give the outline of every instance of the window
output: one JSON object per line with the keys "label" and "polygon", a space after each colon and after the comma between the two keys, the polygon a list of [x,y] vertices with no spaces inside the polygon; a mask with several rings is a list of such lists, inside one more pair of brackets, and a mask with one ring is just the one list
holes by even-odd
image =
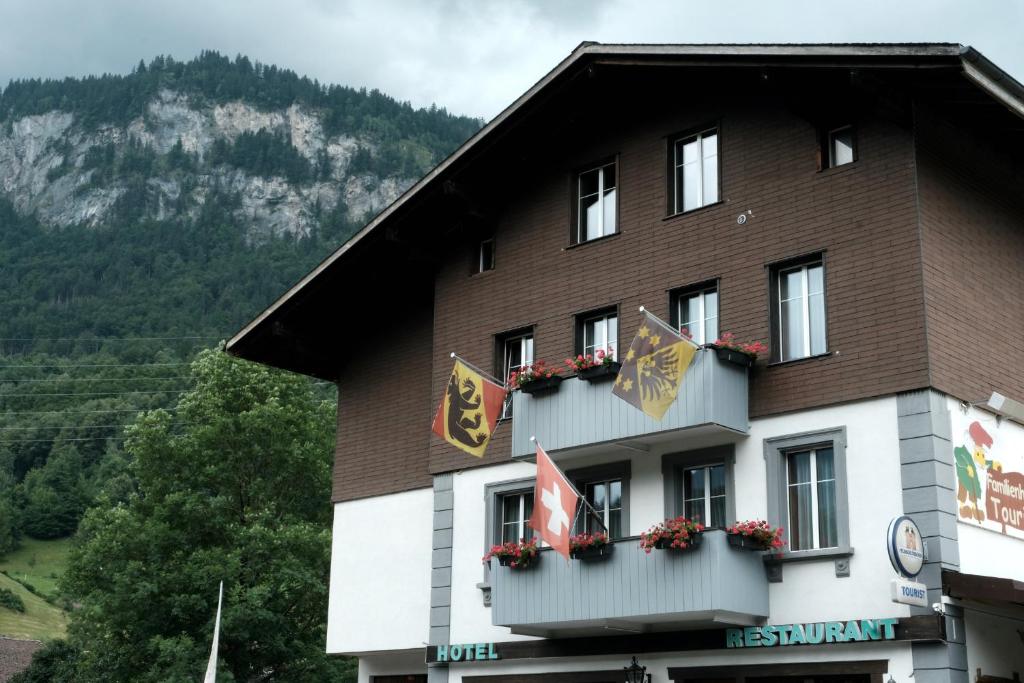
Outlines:
{"label": "window", "polygon": [[718,339],[718,292],[716,284],[712,283],[686,289],[673,294],[674,305],[672,310],[673,322],[680,331],[685,329],[695,343],[700,344],[710,343]]}
{"label": "window", "polygon": [[734,446],[728,445],[671,454],[663,456],[662,465],[665,485],[666,517],[673,517],[681,515],[710,527],[725,527],[735,519],[733,466],[735,461]]}
{"label": "window", "polygon": [[506,493],[500,496],[500,536],[497,540],[498,543],[515,542],[522,540],[528,540],[533,537],[534,531],[528,524],[533,508],[533,490],[510,493]]}
{"label": "window", "polygon": [[849,520],[846,475],[846,431],[843,426],[814,432],[769,438],[764,441],[767,470],[768,502],[768,520],[774,525],[784,527],[790,556],[849,555]]}
{"label": "window", "polygon": [[682,473],[683,499],[683,514],[688,518],[710,527],[723,527],[727,525],[726,510],[726,497],[725,468],[724,464],[685,468]]}
{"label": "window", "polygon": [[577,318],[577,353],[585,355],[596,355],[597,350],[603,350],[615,358],[618,344],[617,335],[617,312],[614,308],[605,312],[585,314]]}
{"label": "window", "polygon": [[577,180],[577,218],[576,241],[583,242],[615,233],[617,228],[616,185],[616,163],[612,162],[580,173]]}
{"label": "window", "polygon": [[566,474],[594,510],[594,512],[582,504],[575,524],[574,533],[592,533],[606,529],[611,539],[621,538],[628,534],[628,485],[630,474],[630,462],[624,461],[568,471]]}
{"label": "window", "polygon": [[836,500],[836,483],[833,447],[828,446],[814,449],[786,452],[789,548],[794,551],[836,547],[838,543]]}
{"label": "window", "polygon": [[494,269],[495,246],[493,238],[483,240],[479,243],[477,264],[477,268],[476,272],[480,273]]}
{"label": "window", "polygon": [[827,156],[829,168],[851,163],[856,160],[855,145],[855,134],[853,126],[848,125],[829,130],[827,134]]}
{"label": "window", "polygon": [[673,145],[673,180],[674,188],[673,213],[688,211],[717,202],[719,198],[719,141],[717,129],[713,128],[694,135],[686,136],[675,141]]}
{"label": "window", "polygon": [[[519,331],[498,337],[498,367],[501,378],[506,380],[512,372],[533,363],[534,358],[533,347],[533,338],[532,331]],[[510,392],[503,407],[502,419],[512,416],[512,393]]]}
{"label": "window", "polygon": [[777,361],[787,361],[827,353],[824,278],[824,267],[822,261],[817,259],[804,264],[773,269],[772,281],[773,309],[772,313]]}

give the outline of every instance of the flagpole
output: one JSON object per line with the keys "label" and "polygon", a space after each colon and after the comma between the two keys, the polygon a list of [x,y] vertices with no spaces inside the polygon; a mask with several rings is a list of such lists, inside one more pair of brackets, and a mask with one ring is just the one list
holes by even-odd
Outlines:
{"label": "flagpole", "polygon": [[506,381],[500,380],[490,373],[485,371],[454,352],[450,352],[450,358],[458,360],[480,374],[491,380],[502,387],[507,388]]}
{"label": "flagpole", "polygon": [[[591,504],[587,501],[585,496],[581,494],[569,478],[562,473],[565,480],[581,502],[588,508],[596,520],[607,533],[608,529],[601,516]],[[539,446],[539,443],[535,436],[531,436],[529,440]],[[573,527],[578,517],[578,511],[574,511],[575,515],[573,521]]]}
{"label": "flagpole", "polygon": [[642,313],[645,313],[651,318],[673,334],[699,348],[699,346],[693,340],[688,338],[677,330],[672,328],[672,326],[665,322],[659,317],[647,310],[644,306],[640,306],[638,310]]}
{"label": "flagpole", "polygon": [[210,657],[204,679],[204,683],[216,683],[216,677],[218,654],[218,650],[222,603],[223,595],[223,579],[220,584],[217,610]]}

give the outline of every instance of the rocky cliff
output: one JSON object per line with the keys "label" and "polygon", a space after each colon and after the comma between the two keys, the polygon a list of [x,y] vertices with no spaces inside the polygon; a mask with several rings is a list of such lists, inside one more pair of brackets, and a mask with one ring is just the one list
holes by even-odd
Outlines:
{"label": "rocky cliff", "polygon": [[[307,236],[321,213],[342,207],[350,220],[360,220],[389,204],[414,181],[414,177],[384,176],[350,167],[357,152],[371,156],[377,153],[377,144],[370,136],[326,135],[320,110],[296,104],[276,110],[259,109],[241,100],[213,104],[167,88],[159,90],[144,106],[144,113],[123,125],[107,124],[88,125],[78,120],[77,114],[59,109],[13,118],[0,131],[0,196],[9,200],[20,214],[34,214],[41,223],[53,226],[100,226],[108,220],[117,202],[132,192],[144,192],[145,217],[160,220],[197,213],[213,196],[232,196],[235,216],[248,227],[249,238],[273,235]],[[296,182],[281,175],[257,173],[211,159],[211,150],[218,141],[231,145],[245,133],[270,133],[286,141],[317,170],[315,177]],[[162,173],[158,167],[141,185],[129,182],[125,173],[101,174],[89,157],[109,149],[115,158],[125,155],[127,148],[141,149],[158,158],[178,150],[194,161],[187,170]]]}

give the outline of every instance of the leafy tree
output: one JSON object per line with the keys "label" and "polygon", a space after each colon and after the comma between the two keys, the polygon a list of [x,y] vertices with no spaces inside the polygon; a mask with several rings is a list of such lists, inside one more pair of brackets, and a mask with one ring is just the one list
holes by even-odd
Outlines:
{"label": "leafy tree", "polygon": [[77,683],[77,663],[80,653],[78,649],[66,641],[58,640],[45,645],[34,654],[30,668],[15,675],[10,679],[10,683]]}
{"label": "leafy tree", "polygon": [[108,507],[102,503],[86,513],[64,585],[66,595],[80,604],[70,626],[76,681],[195,681],[202,673],[210,644],[218,581],[225,581],[225,600],[221,632],[219,681],[344,681],[349,664],[324,655],[329,555],[329,498],[334,406],[318,399],[309,380],[233,359],[216,349],[201,352],[190,368],[195,388],[178,400],[176,419],[163,409],[142,414],[127,432],[125,449],[132,459],[139,490],[125,503]]}

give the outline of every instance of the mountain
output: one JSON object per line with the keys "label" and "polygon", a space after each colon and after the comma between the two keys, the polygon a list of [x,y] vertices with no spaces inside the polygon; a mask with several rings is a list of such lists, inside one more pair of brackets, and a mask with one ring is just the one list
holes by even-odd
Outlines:
{"label": "mountain", "polygon": [[[19,537],[60,538],[73,534],[84,511],[94,504],[111,505],[128,498],[136,486],[131,462],[121,448],[124,429],[141,410],[171,406],[192,384],[187,365],[197,351],[229,336],[482,125],[436,107],[418,109],[378,92],[323,84],[277,67],[207,52],[187,62],[163,57],[140,63],[128,74],[54,80],[18,80],[0,91],[0,479],[0,554],[17,545]],[[323,398],[333,398],[332,387],[318,386]]]}

